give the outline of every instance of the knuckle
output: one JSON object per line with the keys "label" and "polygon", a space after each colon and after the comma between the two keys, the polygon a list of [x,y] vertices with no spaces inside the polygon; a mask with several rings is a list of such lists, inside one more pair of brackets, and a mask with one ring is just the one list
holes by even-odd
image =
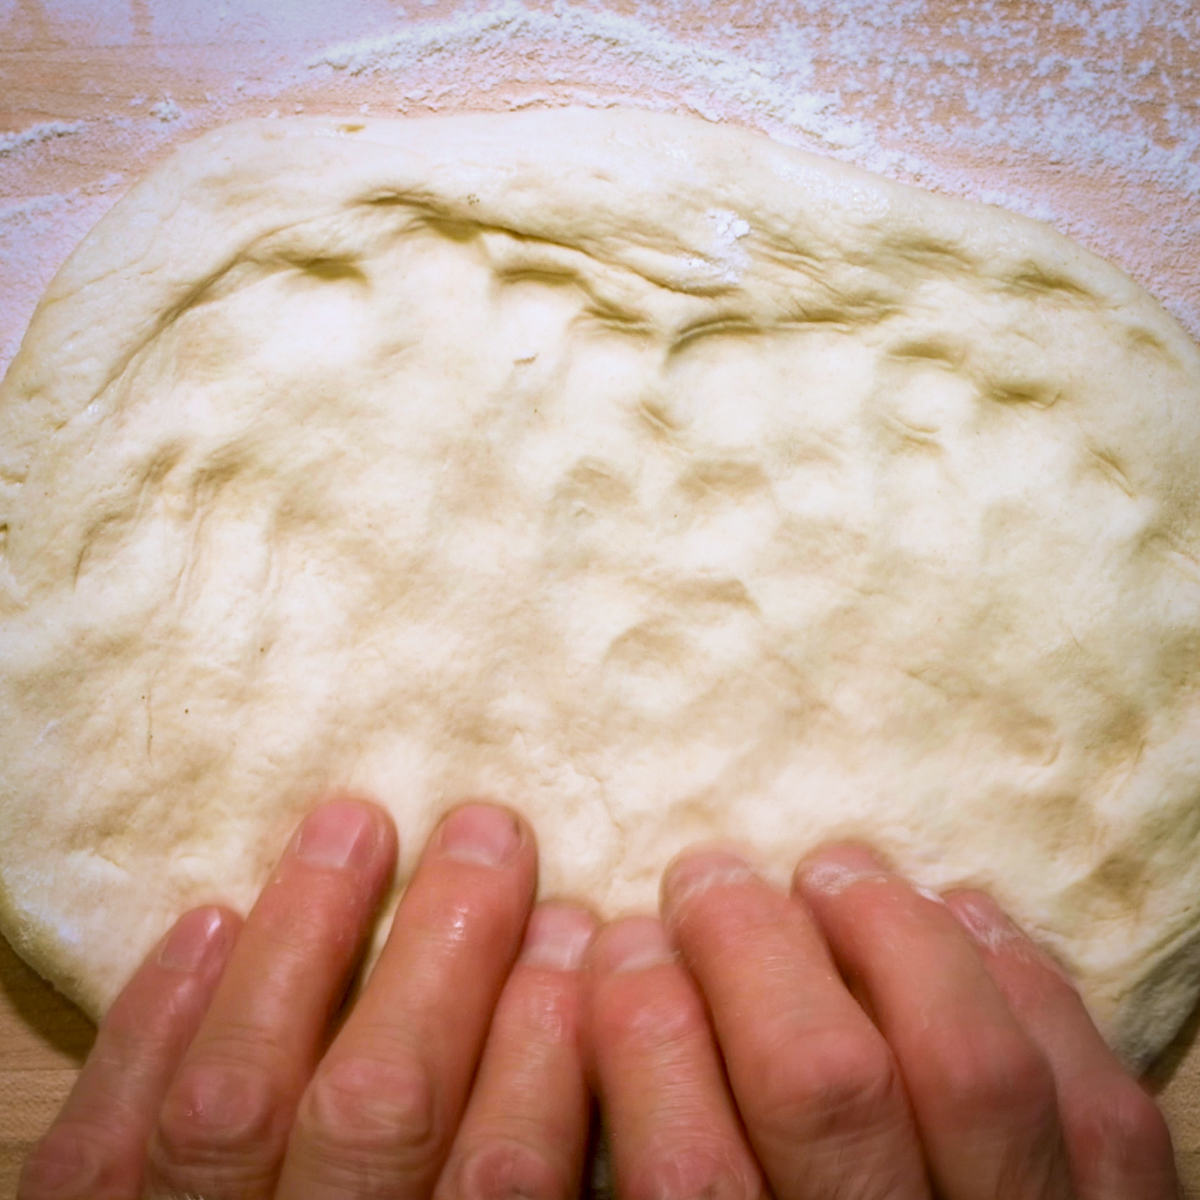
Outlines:
{"label": "knuckle", "polygon": [[1051,1068],[1033,1042],[1017,1031],[976,1026],[940,1035],[926,1060],[925,1093],[936,1100],[955,1124],[975,1125],[981,1116],[997,1117],[1010,1113],[1022,1124],[1042,1124],[1052,1121],[1057,1108],[1056,1084]]}
{"label": "knuckle", "polygon": [[527,1146],[510,1140],[498,1140],[487,1143],[465,1153],[458,1168],[445,1173],[448,1183],[441,1184],[435,1194],[435,1200],[506,1200],[517,1196],[533,1200],[554,1200],[571,1192],[570,1184],[540,1155]]}
{"label": "knuckle", "polygon": [[160,1112],[152,1154],[155,1166],[168,1172],[172,1168],[211,1164],[217,1160],[228,1163],[259,1162],[270,1157],[278,1139],[276,1127],[281,1111],[281,1098],[270,1073],[264,1067],[248,1062],[199,1061],[186,1066],[169,1092]]}
{"label": "knuckle", "polygon": [[1047,1121],[1035,1130],[1031,1138],[1010,1142],[1000,1150],[995,1191],[996,1196],[1055,1196],[1072,1194],[1069,1163],[1062,1140],[1062,1131],[1057,1121]]}
{"label": "knuckle", "polygon": [[791,1141],[801,1134],[817,1137],[868,1129],[897,1120],[902,1112],[902,1091],[896,1064],[884,1040],[874,1030],[838,1029],[814,1032],[795,1039],[782,1050],[766,1056],[757,1074],[762,1127],[778,1140]]}
{"label": "knuckle", "polygon": [[297,1130],[314,1155],[336,1173],[346,1168],[358,1169],[363,1163],[382,1162],[399,1171],[420,1170],[435,1163],[441,1143],[436,1092],[430,1072],[416,1052],[399,1053],[393,1048],[383,1055],[342,1058],[316,1076],[306,1093],[297,1116]]}
{"label": "knuckle", "polygon": [[722,1153],[698,1146],[682,1146],[661,1153],[648,1155],[630,1171],[619,1192],[627,1200],[659,1200],[663,1197],[704,1196],[710,1200],[753,1200],[765,1194],[761,1181],[747,1163],[737,1161],[731,1152]]}
{"label": "knuckle", "polygon": [[1063,1119],[1074,1160],[1086,1164],[1105,1164],[1129,1177],[1153,1176],[1169,1168],[1174,1160],[1169,1128],[1156,1103],[1131,1077],[1125,1077],[1105,1086],[1081,1089],[1075,1098],[1063,1102]]}
{"label": "knuckle", "polygon": [[87,1130],[71,1126],[56,1126],[32,1147],[23,1165],[17,1192],[18,1200],[39,1200],[43,1197],[59,1200],[66,1196],[91,1197],[102,1195],[98,1188],[102,1154],[94,1136]]}

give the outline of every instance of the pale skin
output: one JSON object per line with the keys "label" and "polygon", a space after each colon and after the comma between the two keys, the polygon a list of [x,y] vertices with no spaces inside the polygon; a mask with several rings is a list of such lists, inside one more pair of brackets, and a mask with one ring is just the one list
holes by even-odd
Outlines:
{"label": "pale skin", "polygon": [[924,893],[860,845],[828,845],[798,865],[790,894],[770,886],[728,848],[700,848],[677,859],[664,875],[660,916],[631,916],[602,926],[582,905],[535,901],[536,850],[533,832],[515,813],[472,802],[450,813],[427,844],[374,974],[345,1019],[334,1020],[395,862],[398,838],[384,810],[362,800],[326,802],[303,823],[250,915],[204,907],[182,917],[113,1005],[65,1108],[26,1162],[19,1200],[166,1200],[367,1200],[375,1197],[564,1200],[578,1195],[586,1154],[591,1096],[598,1097],[622,1200],[746,1200],[773,1195],[783,1200],[1166,1200],[1178,1194],[1170,1138],[1155,1104],[1106,1047],[1065,974],[978,892]]}

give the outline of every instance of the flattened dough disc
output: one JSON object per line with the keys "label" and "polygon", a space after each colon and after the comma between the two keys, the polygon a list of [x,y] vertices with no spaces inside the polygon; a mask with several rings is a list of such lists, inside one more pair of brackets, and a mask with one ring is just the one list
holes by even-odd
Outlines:
{"label": "flattened dough disc", "polygon": [[361,788],[393,808],[411,855],[444,807],[470,793],[516,803],[536,824],[546,891],[583,893],[607,911],[653,903],[661,866],[692,839],[731,836],[751,843],[777,879],[816,841],[839,834],[868,837],[925,886],[983,885],[1072,968],[1109,1036],[1131,1062],[1159,1049],[1191,1006],[1200,968],[1200,658],[1200,362],[1195,347],[1153,300],[1119,272],[1040,225],[998,210],[915,191],[726,127],[636,112],[560,111],[400,122],[305,119],[245,123],[202,138],[146,178],[91,234],[50,287],[0,394],[0,802],[3,929],[20,951],[95,1015],[176,914],[200,901],[249,906],[298,815],[323,788]]}

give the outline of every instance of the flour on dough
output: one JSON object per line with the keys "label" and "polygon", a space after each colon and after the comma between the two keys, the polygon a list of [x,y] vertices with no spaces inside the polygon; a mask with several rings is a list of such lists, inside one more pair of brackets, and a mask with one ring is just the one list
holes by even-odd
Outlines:
{"label": "flour on dough", "polygon": [[693,839],[731,836],[753,846],[774,878],[828,836],[866,836],[923,886],[982,885],[1071,968],[1108,1036],[1132,1062],[1161,1048],[1195,999],[1200,969],[1200,356],[1171,319],[1127,277],[1036,222],[907,188],[728,127],[633,112],[565,110],[401,121],[302,119],[245,123],[205,136],[152,173],[95,229],[51,285],[0,392],[0,870],[3,929],[19,950],[94,1014],[103,1010],[154,940],[184,908],[215,899],[248,908],[298,816],[324,788],[357,788],[391,806],[411,856],[441,811],[464,795],[493,795],[525,810],[541,840],[543,891],[583,893],[606,911],[653,904],[662,865]]}

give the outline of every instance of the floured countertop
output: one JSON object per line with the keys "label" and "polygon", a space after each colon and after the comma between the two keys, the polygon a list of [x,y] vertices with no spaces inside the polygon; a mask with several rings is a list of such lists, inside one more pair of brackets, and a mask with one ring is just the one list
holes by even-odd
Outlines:
{"label": "floured countertop", "polygon": [[[145,170],[183,140],[238,117],[327,112],[398,116],[553,104],[620,105],[683,112],[760,129],[776,139],[941,191],[999,204],[1042,219],[1124,268],[1200,339],[1200,11],[1188,0],[964,0],[819,0],[569,4],[348,0],[333,6],[318,0],[113,0],[0,0],[0,368],[8,366],[42,289],[81,237]],[[11,1194],[22,1148],[44,1128],[88,1042],[88,1026],[1,948],[0,963],[0,1195]],[[1200,1196],[1200,1050],[1184,1058],[1196,1020],[1158,1075],[1190,1195]]]}

